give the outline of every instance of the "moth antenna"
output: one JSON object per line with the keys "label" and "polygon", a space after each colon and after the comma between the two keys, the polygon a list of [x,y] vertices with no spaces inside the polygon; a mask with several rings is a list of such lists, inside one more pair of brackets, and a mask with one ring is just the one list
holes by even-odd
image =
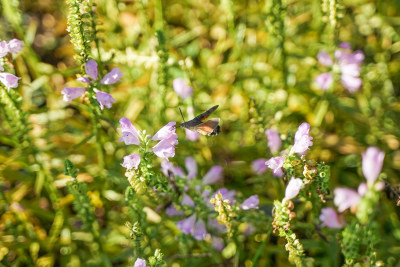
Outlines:
{"label": "moth antenna", "polygon": [[180,113],[184,122],[185,122],[185,120],[182,112],[179,106]]}

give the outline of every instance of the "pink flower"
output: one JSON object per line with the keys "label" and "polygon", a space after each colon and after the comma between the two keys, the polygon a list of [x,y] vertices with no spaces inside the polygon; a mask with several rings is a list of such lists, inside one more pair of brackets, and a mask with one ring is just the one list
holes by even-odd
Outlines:
{"label": "pink flower", "polygon": [[374,183],[378,177],[381,171],[385,154],[383,151],[379,150],[379,148],[375,147],[368,147],[366,151],[362,154],[362,170],[364,175],[368,182],[369,183]]}
{"label": "pink flower", "polygon": [[256,174],[261,175],[266,172],[268,168],[265,164],[265,162],[268,160],[264,158],[259,158],[261,159],[257,159],[252,162],[252,166],[253,172],[258,173]]}
{"label": "pink flower", "polygon": [[284,200],[289,200],[295,197],[299,194],[300,189],[304,188],[304,186],[303,181],[299,178],[292,178],[289,182],[286,188],[285,192],[285,196]]}
{"label": "pink flower", "polygon": [[17,39],[13,39],[7,42],[8,52],[13,53],[11,54],[16,54],[20,52],[22,50],[24,43],[23,41]]}
{"label": "pink flower", "polygon": [[120,72],[119,68],[113,68],[110,72],[106,74],[100,82],[100,84],[109,85],[113,84],[120,81],[123,76],[124,75]]}
{"label": "pink flower", "polygon": [[203,240],[206,234],[207,234],[204,221],[200,219],[199,219],[194,226],[194,228],[192,228],[191,235],[197,240]]}
{"label": "pink flower", "polygon": [[7,41],[1,41],[0,44],[0,57],[3,57],[9,52],[7,44]]}
{"label": "pink flower", "polygon": [[188,205],[194,207],[195,205],[193,201],[187,194],[183,194],[183,198],[181,204],[184,205]]}
{"label": "pink flower", "polygon": [[308,123],[304,122],[299,127],[295,135],[294,141],[295,141],[294,145],[291,150],[291,153],[297,153],[302,154],[314,143],[311,141],[313,138],[309,136],[310,125]]}
{"label": "pink flower", "polygon": [[135,262],[133,267],[146,267],[146,261],[142,259],[138,258],[137,259]]}
{"label": "pink flower", "polygon": [[343,42],[339,44],[339,47],[343,49],[351,50],[351,45],[347,42]]}
{"label": "pink flower", "polygon": [[185,128],[186,139],[188,139],[188,140],[193,142],[198,140],[198,139],[200,135],[200,134],[194,131],[193,131],[186,129]]}
{"label": "pink flower", "polygon": [[345,211],[347,209],[352,207],[352,208],[357,206],[359,202],[361,197],[360,196],[356,191],[348,188],[336,188],[334,191],[334,204],[338,207],[338,211],[341,212]]}
{"label": "pink flower", "polygon": [[135,127],[134,127],[129,119],[125,117],[124,117],[120,119],[120,131],[121,129],[122,136],[119,140],[119,142],[123,142],[127,145],[133,144],[136,145],[140,145],[139,136]]}
{"label": "pink flower", "polygon": [[169,216],[175,216],[184,215],[184,212],[179,210],[180,211],[176,210],[176,209],[174,205],[173,204],[171,205],[168,207],[167,206],[166,213]]}
{"label": "pink flower", "polygon": [[265,162],[265,165],[269,168],[273,170],[273,175],[276,177],[282,177],[284,173],[283,172],[282,168],[285,161],[285,156],[280,156],[282,157],[274,157]]}
{"label": "pink flower", "polygon": [[5,73],[0,73],[0,82],[1,82],[6,86],[9,91],[10,88],[14,88],[18,87],[18,82],[21,78],[9,73],[3,72]]}
{"label": "pink flower", "polygon": [[333,61],[332,59],[327,52],[321,50],[318,54],[317,56],[318,62],[322,65],[326,66],[330,66],[333,65]]}
{"label": "pink flower", "polygon": [[319,218],[322,223],[321,226],[323,227],[325,226],[329,228],[335,229],[339,229],[344,227],[345,225],[344,221],[338,215],[335,210],[332,207],[322,208]]}
{"label": "pink flower", "polygon": [[206,185],[214,184],[222,180],[222,173],[223,169],[222,167],[217,165],[218,166],[213,166],[206,174],[203,178],[203,184]]}
{"label": "pink flower", "polygon": [[152,140],[154,141],[167,139],[174,135],[176,135],[175,130],[176,132],[175,124],[176,126],[176,122],[170,122],[164,126],[153,136]]}
{"label": "pink flower", "polygon": [[323,73],[319,75],[314,79],[314,81],[318,86],[320,88],[325,91],[329,89],[333,83],[333,75],[330,73]]}
{"label": "pink flower", "polygon": [[268,146],[270,149],[272,153],[274,153],[278,152],[281,147],[281,139],[280,139],[278,131],[271,129],[267,129],[265,132],[266,137],[267,135],[268,142]]}
{"label": "pink flower", "polygon": [[341,79],[342,85],[351,93],[353,93],[357,91],[362,85],[362,81],[360,78],[349,75],[342,74]]}
{"label": "pink flower", "polygon": [[197,172],[198,170],[196,161],[192,158],[194,157],[187,157],[185,161],[185,165],[186,169],[188,172],[187,179],[190,180],[196,177],[197,176]]}
{"label": "pink flower", "polygon": [[258,209],[259,200],[258,195],[253,195],[251,196],[245,200],[244,201],[241,205],[241,208],[244,210],[254,209]]}
{"label": "pink flower", "polygon": [[92,59],[85,64],[85,71],[88,76],[95,81],[98,77],[98,66],[97,62]]}
{"label": "pink flower", "polygon": [[96,92],[96,99],[100,105],[100,106],[103,111],[104,107],[110,108],[112,107],[112,103],[115,103],[116,101],[110,94],[96,89],[93,90]]}
{"label": "pink flower", "polygon": [[173,80],[173,87],[176,93],[183,99],[185,99],[192,96],[193,92],[193,88],[185,84],[185,83],[181,78],[177,78]]}
{"label": "pink flower", "polygon": [[175,145],[179,144],[178,143],[177,138],[177,134],[173,135],[170,138],[161,140],[159,143],[152,148],[153,153],[154,153],[160,158],[168,160],[168,158],[173,157],[174,157],[175,153]]}
{"label": "pink flower", "polygon": [[196,214],[194,214],[189,217],[178,222],[177,221],[177,226],[181,231],[187,235],[191,233],[194,227],[196,220]]}
{"label": "pink flower", "polygon": [[84,94],[84,93],[86,90],[86,88],[78,87],[65,87],[61,92],[63,95],[63,100],[70,103],[73,99],[77,98]]}
{"label": "pink flower", "polygon": [[140,154],[131,154],[133,155],[128,155],[124,157],[124,161],[122,165],[124,167],[130,170],[131,169],[137,169],[140,163],[141,159]]}

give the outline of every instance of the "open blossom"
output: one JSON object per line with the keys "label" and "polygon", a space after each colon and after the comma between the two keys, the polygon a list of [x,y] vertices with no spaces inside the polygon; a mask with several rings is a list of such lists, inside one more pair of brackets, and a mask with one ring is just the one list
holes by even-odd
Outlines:
{"label": "open blossom", "polygon": [[100,105],[100,106],[103,111],[104,107],[110,108],[112,107],[112,103],[115,103],[116,101],[111,95],[111,94],[95,89],[94,90],[96,93],[96,99]]}
{"label": "open blossom", "polygon": [[193,215],[178,222],[177,221],[177,226],[181,231],[187,235],[190,234],[194,227],[196,220],[196,214],[193,214]]}
{"label": "open blossom", "polygon": [[203,184],[206,185],[214,184],[218,182],[222,179],[222,174],[223,168],[220,166],[213,166],[206,174],[203,178]]}
{"label": "open blossom", "polygon": [[153,136],[152,140],[155,141],[160,141],[159,143],[152,148],[152,150],[159,158],[166,159],[170,158],[175,156],[175,147],[178,143],[177,139],[178,137],[176,133],[175,134],[176,129],[175,126],[176,122],[169,122],[168,124],[163,127]]}
{"label": "open blossom", "polygon": [[292,178],[289,182],[286,188],[285,192],[285,196],[284,200],[289,200],[295,197],[299,194],[300,189],[304,188],[304,186],[303,181],[299,178]]}
{"label": "open blossom", "polygon": [[378,177],[381,171],[385,154],[385,153],[380,150],[376,147],[369,147],[362,155],[362,170],[365,177],[369,183],[374,183]]}
{"label": "open blossom", "polygon": [[273,175],[276,177],[282,177],[284,173],[283,172],[282,168],[285,161],[285,156],[280,156],[282,157],[274,157],[265,162],[265,165],[269,168],[273,170]]}
{"label": "open blossom", "polygon": [[276,153],[280,150],[282,142],[279,136],[279,135],[278,131],[271,129],[267,129],[265,132],[266,137],[267,135],[268,142],[268,146],[270,149],[272,153]]}
{"label": "open blossom", "polygon": [[188,205],[194,207],[195,205],[191,197],[186,194],[183,194],[183,198],[181,204],[184,205]]}
{"label": "open blossom", "polygon": [[197,176],[197,172],[198,170],[196,161],[192,158],[194,157],[187,157],[185,161],[185,165],[186,169],[188,172],[187,179],[191,180]]}
{"label": "open blossom", "polygon": [[120,81],[123,76],[124,75],[120,72],[119,68],[113,68],[110,72],[106,74],[100,82],[100,84],[109,85],[113,84]]}
{"label": "open blossom", "polygon": [[322,208],[319,218],[322,223],[321,226],[323,227],[327,226],[326,227],[334,229],[339,229],[344,227],[346,225],[345,224],[342,218],[340,218],[338,214],[336,212],[332,207]]}
{"label": "open blossom", "polygon": [[319,75],[314,79],[314,81],[321,89],[325,91],[329,89],[333,83],[333,74],[331,73],[323,73]]}
{"label": "open blossom", "polygon": [[86,88],[78,87],[65,87],[61,92],[63,95],[63,100],[67,102],[71,102],[72,100],[81,96],[86,90]]}
{"label": "open blossom", "polygon": [[252,162],[252,166],[253,172],[258,173],[256,174],[261,175],[266,172],[268,168],[265,163],[268,160],[264,158],[259,158],[261,159],[257,159]]}
{"label": "open blossom", "polygon": [[[97,62],[92,59],[85,64],[85,71],[88,76],[93,80],[97,80],[98,76],[98,66]],[[86,79],[85,81],[87,81]]]}
{"label": "open blossom", "polygon": [[185,99],[192,96],[193,92],[193,88],[187,85],[186,84],[181,78],[177,78],[173,80],[173,87],[175,92],[183,99]]}
{"label": "open blossom", "polygon": [[241,205],[241,208],[244,210],[254,209],[258,209],[259,200],[258,195],[253,195],[251,196],[245,200],[244,201]]}
{"label": "open blossom", "polygon": [[14,88],[18,87],[18,82],[21,78],[9,73],[5,73],[7,72],[3,73],[0,73],[0,82],[2,82],[7,88],[9,91],[9,88]]}
{"label": "open blossom", "polygon": [[8,51],[13,54],[17,54],[18,53],[22,50],[24,43],[23,41],[17,39],[13,39],[7,42]]}
{"label": "open blossom", "polygon": [[131,154],[133,155],[128,155],[124,157],[124,161],[122,165],[124,167],[128,169],[137,169],[140,163],[141,159],[140,155],[138,154]]}
{"label": "open blossom", "polygon": [[313,138],[309,136],[310,125],[308,123],[304,122],[299,127],[295,135],[294,141],[294,145],[291,150],[291,153],[297,153],[302,154],[314,143],[311,141]]}
{"label": "open blossom", "polygon": [[8,50],[7,41],[1,41],[0,44],[0,57],[4,57],[9,51]]}
{"label": "open blossom", "polygon": [[339,188],[341,187],[334,189],[334,203],[338,208],[338,212],[342,212],[349,208],[356,208],[361,198],[361,196],[354,190],[347,188]]}
{"label": "open blossom", "polygon": [[146,261],[140,258],[136,258],[138,259],[136,260],[133,267],[147,267],[146,265]]}
{"label": "open blossom", "polygon": [[[333,61],[329,54],[324,51],[320,51],[317,56],[318,61],[321,65],[328,66],[338,66],[341,75],[340,79],[343,86],[351,93],[355,92],[362,86],[362,82],[361,78],[359,78],[361,70],[360,66],[362,63],[365,57],[362,51],[358,50],[351,54],[351,46],[347,43],[343,43],[339,45],[339,49],[335,50],[335,56],[336,62]],[[321,89],[326,90],[332,85],[333,81],[333,77],[332,73],[322,73],[314,80]]]}
{"label": "open blossom", "polygon": [[138,145],[140,144],[139,137],[138,133],[135,127],[134,127],[129,119],[125,117],[122,117],[119,122],[120,124],[122,136],[119,140],[119,142],[123,142],[127,145],[134,144],[134,145]]}

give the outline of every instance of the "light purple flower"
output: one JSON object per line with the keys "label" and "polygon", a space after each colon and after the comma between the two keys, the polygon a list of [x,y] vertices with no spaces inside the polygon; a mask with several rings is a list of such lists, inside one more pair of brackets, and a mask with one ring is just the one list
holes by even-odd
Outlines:
{"label": "light purple flower", "polygon": [[134,127],[129,119],[125,117],[122,117],[119,122],[120,124],[122,136],[119,140],[119,142],[123,142],[127,145],[132,145],[130,144],[136,145],[140,145],[139,136],[135,127]]}
{"label": "light purple flower", "polygon": [[295,197],[299,194],[300,189],[304,188],[304,186],[303,181],[299,178],[292,178],[289,182],[286,188],[285,192],[285,196],[284,200],[289,200]]}
{"label": "light purple flower", "polygon": [[188,205],[194,207],[195,205],[192,199],[187,194],[183,194],[183,198],[181,204],[184,205]]}
{"label": "light purple flower", "polygon": [[177,221],[177,226],[181,231],[187,235],[191,233],[194,227],[196,220],[196,214],[193,214],[193,215],[178,222]]}
{"label": "light purple flower", "polygon": [[138,258],[137,259],[135,262],[133,267],[146,267],[146,261],[142,259]]}
{"label": "light purple flower", "polygon": [[200,135],[198,132],[193,131],[186,129],[185,128],[186,139],[188,139],[188,140],[193,142],[198,140],[198,139]]}
{"label": "light purple flower", "polygon": [[360,196],[356,191],[348,188],[339,188],[341,187],[334,189],[334,203],[338,208],[338,212],[342,212],[349,208],[357,206],[359,202],[361,197]]}
{"label": "light purple flower", "polygon": [[213,235],[212,240],[212,246],[218,251],[222,251],[224,247],[223,239],[218,237],[214,237]]}
{"label": "light purple flower", "polygon": [[7,41],[1,41],[0,44],[0,57],[4,57],[9,51],[9,49],[7,45]]}
{"label": "light purple flower", "polygon": [[185,175],[185,174],[181,168],[177,166],[174,166],[171,162],[167,161],[163,161],[162,163],[161,161],[161,168],[164,175],[168,177],[170,172],[175,176],[184,177]]}
{"label": "light purple flower", "polygon": [[153,153],[154,153],[160,158],[168,160],[168,158],[176,156],[175,155],[175,145],[179,144],[178,143],[176,134],[170,136],[170,138],[161,140],[159,143],[152,148]]}
{"label": "light purple flower", "polygon": [[218,166],[213,166],[206,174],[203,178],[202,183],[205,185],[209,185],[214,184],[222,180],[222,173],[223,169],[222,167],[217,165]]}
{"label": "light purple flower", "polygon": [[167,139],[174,135],[175,135],[176,128],[175,129],[176,122],[170,122],[164,126],[153,136],[152,140],[154,141]]}
{"label": "light purple flower", "polygon": [[271,129],[267,129],[265,132],[266,137],[267,135],[268,142],[268,146],[273,154],[279,151],[281,147],[282,142],[279,136],[279,135],[278,131]]}
{"label": "light purple flower", "polygon": [[341,77],[341,81],[343,86],[351,93],[353,93],[357,91],[362,85],[362,81],[360,78],[349,75],[347,75],[343,74]]}
{"label": "light purple flower", "polygon": [[362,154],[362,170],[364,175],[368,182],[369,183],[374,183],[378,177],[381,171],[385,154],[383,151],[379,150],[379,148],[375,147],[368,147],[366,151]]}
{"label": "light purple flower", "polygon": [[294,141],[294,145],[291,150],[291,153],[296,153],[303,154],[313,143],[311,140],[314,138],[309,136],[310,125],[308,123],[304,122],[299,127],[295,135]]}
{"label": "light purple flower", "polygon": [[265,165],[269,168],[273,170],[273,175],[276,177],[282,177],[284,173],[283,172],[282,168],[285,161],[285,156],[280,156],[282,157],[274,157],[265,162]]}
{"label": "light purple flower", "polygon": [[131,154],[133,155],[128,155],[123,158],[124,160],[122,166],[130,170],[131,169],[137,169],[140,163],[141,159],[140,154]]}
{"label": "light purple flower", "polygon": [[100,106],[103,111],[104,107],[110,108],[112,107],[112,103],[115,103],[116,101],[110,94],[96,89],[93,90],[96,92],[96,99],[100,105]]}
{"label": "light purple flower", "polygon": [[261,159],[257,159],[252,162],[252,166],[253,172],[258,173],[256,174],[260,175],[264,174],[267,170],[268,168],[265,163],[268,160],[264,158],[259,158]]}
{"label": "light purple flower", "polygon": [[318,53],[317,57],[318,61],[321,65],[327,66],[331,66],[333,64],[333,60],[332,59],[328,53],[322,50]]}
{"label": "light purple flower", "polygon": [[18,82],[21,78],[9,73],[5,72],[4,73],[0,73],[0,82],[1,82],[6,86],[9,91],[10,88],[14,88],[18,87]]}
{"label": "light purple flower", "polygon": [[333,77],[332,73],[323,73],[319,75],[314,79],[314,81],[318,86],[320,88],[325,91],[329,89],[333,83]]}
{"label": "light purple flower", "polygon": [[244,201],[241,205],[241,208],[244,210],[254,209],[258,209],[259,200],[258,195],[253,195],[251,196],[245,200]]}
{"label": "light purple flower", "polygon": [[191,232],[192,236],[197,240],[203,240],[206,234],[207,234],[204,221],[201,219],[199,219],[196,223],[194,227]]}
{"label": "light purple flower", "polygon": [[123,76],[123,74],[121,73],[119,68],[113,68],[110,72],[106,74],[100,82],[100,84],[109,85],[113,84],[120,81]]}
{"label": "light purple flower", "polygon": [[187,179],[190,180],[196,177],[197,176],[197,172],[198,170],[196,161],[192,158],[194,157],[187,157],[185,161],[185,165],[186,169],[188,172]]}
{"label": "light purple flower", "polygon": [[225,200],[229,200],[231,204],[235,203],[237,201],[233,198],[235,198],[236,192],[235,190],[229,190],[226,188],[220,188],[220,189],[216,191],[216,193],[210,198],[214,198],[215,196],[218,192],[221,193],[223,199]]}
{"label": "light purple flower", "polygon": [[360,196],[364,196],[366,193],[368,189],[368,187],[366,183],[361,183],[358,187],[357,191]]}
{"label": "light purple flower", "polygon": [[175,206],[173,204],[171,205],[168,207],[167,206],[166,213],[169,216],[175,216],[184,215],[184,212],[180,210],[176,210]]}
{"label": "light purple flower", "polygon": [[63,95],[63,100],[70,103],[73,99],[77,98],[84,94],[84,93],[86,90],[86,88],[78,87],[65,87],[61,92]]}
{"label": "light purple flower", "polygon": [[76,79],[78,80],[76,81],[78,81],[82,82],[86,84],[90,84],[90,79],[86,77],[80,77]]}
{"label": "light purple flower", "polygon": [[319,218],[322,223],[321,226],[323,227],[327,226],[326,227],[334,229],[338,229],[343,228],[345,224],[343,220],[339,217],[335,210],[332,207],[322,208]]}
{"label": "light purple flower", "polygon": [[96,61],[92,59],[85,64],[85,71],[88,76],[95,81],[98,77],[98,65]]}
{"label": "light purple flower", "polygon": [[339,47],[343,49],[351,50],[351,45],[347,42],[343,42],[339,44]]}
{"label": "light purple flower", "polygon": [[173,87],[176,93],[183,99],[185,99],[192,96],[193,92],[193,88],[185,84],[185,83],[181,78],[177,78],[173,80]]}
{"label": "light purple flower", "polygon": [[7,42],[8,52],[13,53],[11,54],[16,54],[20,52],[22,50],[24,43],[23,41],[17,39],[13,39]]}

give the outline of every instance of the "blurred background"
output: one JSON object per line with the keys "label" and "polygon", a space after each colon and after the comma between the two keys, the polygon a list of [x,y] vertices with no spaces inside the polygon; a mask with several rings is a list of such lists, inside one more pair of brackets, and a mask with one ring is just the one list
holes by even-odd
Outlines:
{"label": "blurred background", "polygon": [[[355,188],[364,180],[361,169],[361,153],[369,146],[377,146],[386,153],[382,176],[395,188],[399,185],[400,155],[400,104],[399,100],[400,70],[400,2],[396,0],[349,0],[336,2],[332,0],[202,1],[189,0],[179,1],[144,0],[140,1],[94,0],[100,50],[93,45],[92,56],[102,61],[103,74],[115,67],[119,67],[124,76],[121,82],[109,88],[117,103],[102,113],[100,132],[105,155],[104,162],[100,164],[91,128],[91,119],[85,102],[77,98],[70,103],[62,101],[61,90],[66,86],[78,86],[76,74],[84,74],[74,58],[75,52],[67,31],[68,4],[64,1],[48,0],[1,0],[0,40],[20,39],[25,42],[22,52],[11,61],[21,84],[15,90],[20,96],[29,126],[29,133],[37,149],[34,154],[26,153],[16,145],[10,123],[0,116],[0,176],[2,196],[0,203],[0,266],[100,266],[106,256],[114,266],[132,265],[132,246],[126,226],[127,210],[123,203],[126,180],[121,159],[133,149],[119,142],[118,122],[121,117],[128,117],[139,130],[145,130],[152,135],[169,121],[183,122],[178,107],[182,108],[186,121],[190,118],[186,108],[193,106],[196,115],[215,105],[220,106],[211,116],[221,118],[221,134],[216,137],[202,136],[195,142],[188,140],[183,129],[177,128],[179,144],[172,162],[182,167],[186,157],[193,156],[199,165],[200,178],[214,165],[224,166],[224,182],[219,186],[237,190],[242,197],[259,194],[261,210],[270,217],[273,199],[282,199],[285,185],[269,172],[259,176],[252,171],[251,162],[257,158],[272,158],[264,131],[269,128],[278,129],[284,144],[293,144],[294,133],[302,122],[310,123],[314,143],[307,155],[311,159],[329,164],[331,168],[331,190],[340,185]],[[183,252],[174,223],[167,218],[157,223],[151,222],[143,242],[144,255],[152,255],[155,248],[161,248],[168,266],[232,266],[232,256],[215,252],[199,257],[184,256],[208,251],[205,247],[191,242]],[[348,42],[353,50],[360,50],[366,55],[361,70],[363,85],[357,92],[351,93],[342,86],[337,76],[331,90],[323,91],[313,82],[314,78],[328,69],[317,61],[318,51],[325,50],[332,56],[341,42]],[[104,246],[100,254],[92,241],[93,237],[81,230],[72,206],[73,196],[65,189],[69,177],[64,174],[64,161],[68,157],[79,171],[78,180],[86,182]],[[381,237],[378,259],[400,258],[400,212],[392,192],[385,191],[377,215]],[[340,244],[332,245],[307,232],[310,226],[304,226],[302,240],[317,266],[337,266],[341,265]],[[282,240],[273,235],[263,248],[258,266],[285,266],[289,265]],[[241,248],[240,266],[249,266],[269,227],[265,221],[265,229],[259,228],[252,235],[240,237],[245,249]],[[39,157],[53,182],[59,202],[55,208],[48,184],[32,161],[32,156]],[[183,100],[175,93],[171,81],[180,77],[193,88],[193,97]],[[156,30],[161,31],[165,39],[161,49]],[[144,203],[154,210],[158,204],[144,198]],[[168,57],[161,65],[159,58],[162,53]],[[160,89],[160,76],[165,80],[164,87]],[[57,217],[58,207],[63,207],[62,214]]]}

